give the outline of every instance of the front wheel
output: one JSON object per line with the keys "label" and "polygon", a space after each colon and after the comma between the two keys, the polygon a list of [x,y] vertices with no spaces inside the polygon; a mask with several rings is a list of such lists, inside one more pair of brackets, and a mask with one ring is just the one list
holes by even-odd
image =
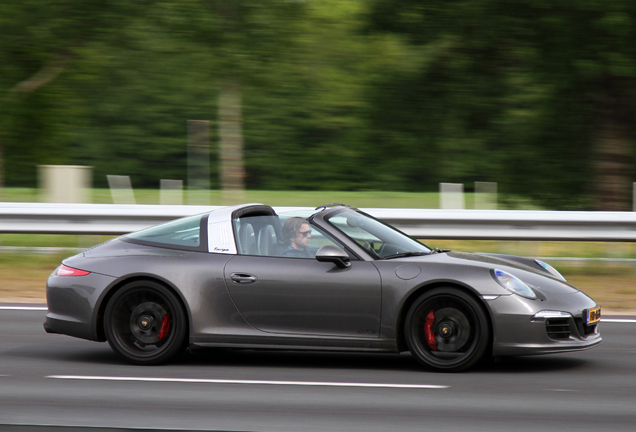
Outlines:
{"label": "front wheel", "polygon": [[177,297],[166,287],[155,282],[147,281],[137,281],[126,285],[116,292],[107,305],[105,312],[105,333],[109,344],[116,353],[131,363],[143,365],[152,365],[166,362],[181,352],[185,348],[186,332],[186,321],[185,314]]}
{"label": "front wheel", "polygon": [[477,363],[484,355],[488,346],[490,337],[490,325],[482,306],[470,295],[456,288],[436,288],[421,295],[410,308],[406,317],[404,330],[406,343],[413,356],[422,364],[432,369],[439,371],[455,372],[467,369]]}

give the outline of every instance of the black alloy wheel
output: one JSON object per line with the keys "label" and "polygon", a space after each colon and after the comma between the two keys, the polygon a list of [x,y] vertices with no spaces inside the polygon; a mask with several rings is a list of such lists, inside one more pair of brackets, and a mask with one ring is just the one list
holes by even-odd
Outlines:
{"label": "black alloy wheel", "polygon": [[405,321],[405,339],[408,347],[413,356],[422,364],[429,368],[439,371],[456,372],[466,369],[476,364],[484,355],[489,344],[490,336],[490,325],[483,308],[472,296],[456,288],[436,288],[421,295],[410,308]]}
{"label": "black alloy wheel", "polygon": [[166,362],[184,350],[186,339],[186,317],[179,301],[173,292],[161,284],[150,281],[138,281],[127,284],[117,291],[108,303],[105,312],[105,333],[109,344],[114,351],[129,362],[141,365],[152,365]]}

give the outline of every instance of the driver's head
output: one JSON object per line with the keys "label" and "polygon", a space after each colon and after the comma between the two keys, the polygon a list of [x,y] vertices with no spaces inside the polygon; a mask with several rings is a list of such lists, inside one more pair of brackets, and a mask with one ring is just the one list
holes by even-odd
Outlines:
{"label": "driver's head", "polygon": [[309,246],[309,244],[311,237],[311,231],[308,223],[305,219],[298,217],[293,217],[288,219],[287,219],[283,226],[282,233],[285,244],[291,246],[296,249],[303,249]]}

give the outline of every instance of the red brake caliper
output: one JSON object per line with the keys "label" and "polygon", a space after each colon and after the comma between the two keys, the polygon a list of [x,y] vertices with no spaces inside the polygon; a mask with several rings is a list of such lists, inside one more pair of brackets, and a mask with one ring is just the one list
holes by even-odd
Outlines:
{"label": "red brake caliper", "polygon": [[170,314],[166,314],[163,316],[158,336],[159,340],[162,341],[166,338],[170,329]]}
{"label": "red brake caliper", "polygon": [[432,327],[435,319],[433,311],[430,311],[427,316],[425,322],[424,328],[427,341],[429,346],[433,351],[437,350],[437,344]]}

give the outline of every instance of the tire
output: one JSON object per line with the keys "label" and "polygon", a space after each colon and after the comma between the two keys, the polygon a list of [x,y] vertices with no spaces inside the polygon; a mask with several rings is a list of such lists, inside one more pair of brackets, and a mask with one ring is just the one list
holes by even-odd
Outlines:
{"label": "tire", "polygon": [[141,365],[153,365],[167,362],[183,351],[186,346],[187,327],[185,313],[176,295],[170,290],[161,284],[150,281],[137,281],[125,285],[115,293],[108,303],[105,312],[104,324],[106,337],[111,348],[121,357],[131,363]]}
{"label": "tire", "polygon": [[484,355],[488,347],[491,333],[489,322],[482,306],[470,295],[456,288],[437,288],[429,291],[420,296],[410,308],[406,317],[404,332],[407,345],[412,355],[422,364],[428,368],[438,371],[455,372],[465,370],[476,364]]}

